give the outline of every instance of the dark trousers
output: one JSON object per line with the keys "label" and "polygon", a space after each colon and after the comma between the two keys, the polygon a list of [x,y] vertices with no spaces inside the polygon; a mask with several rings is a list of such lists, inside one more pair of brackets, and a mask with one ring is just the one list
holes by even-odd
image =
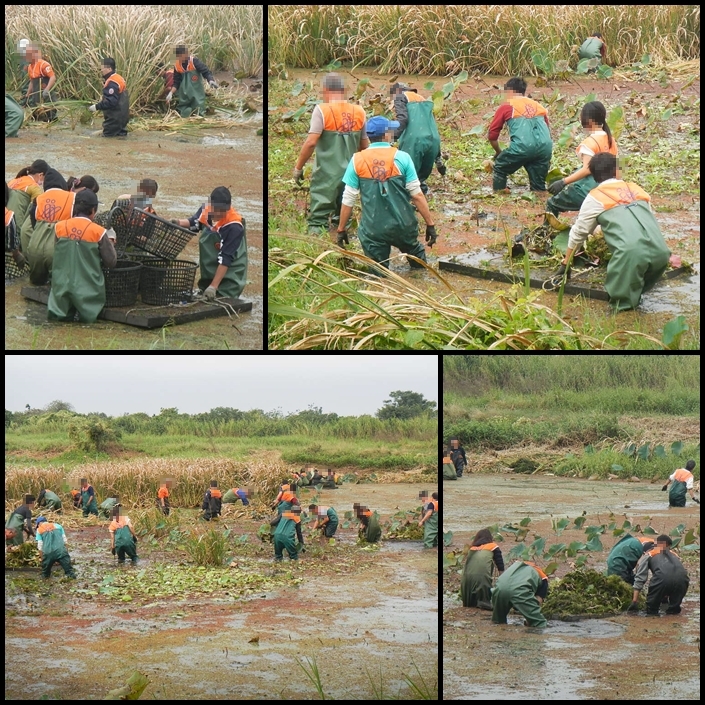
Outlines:
{"label": "dark trousers", "polygon": [[646,608],[647,614],[658,614],[660,604],[667,598],[668,602],[667,613],[674,614],[680,613],[681,609],[680,605],[687,591],[689,583],[688,579],[675,581],[665,581],[659,574],[654,574],[649,585]]}
{"label": "dark trousers", "polygon": [[50,578],[51,569],[54,564],[58,562],[64,570],[65,575],[72,578],[76,577],[75,573],[72,566],[69,555],[67,552],[59,556],[43,554],[42,559],[42,576],[46,578]]}

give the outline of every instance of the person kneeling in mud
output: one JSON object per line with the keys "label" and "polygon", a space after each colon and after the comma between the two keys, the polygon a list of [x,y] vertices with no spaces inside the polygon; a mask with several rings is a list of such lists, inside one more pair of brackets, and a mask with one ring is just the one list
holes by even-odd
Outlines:
{"label": "person kneeling in mud", "polygon": [[136,564],[138,560],[136,549],[137,537],[127,517],[120,517],[120,505],[113,507],[111,514],[112,520],[109,526],[109,530],[111,537],[111,553],[118,556],[118,564],[124,564],[126,555],[131,559],[132,564]]}
{"label": "person kneeling in mud", "polygon": [[42,577],[49,578],[53,564],[58,562],[64,570],[65,575],[71,578],[76,578],[66,546],[67,541],[63,527],[59,523],[48,522],[45,517],[41,516],[36,519],[36,538],[42,569]]}
{"label": "person kneeling in mud", "polygon": [[217,481],[214,480],[210,482],[210,488],[206,491],[202,505],[203,514],[202,518],[209,522],[213,518],[220,516],[222,509],[222,494],[217,486]]}
{"label": "person kneeling in mud", "polygon": [[[291,560],[298,560],[299,545],[303,548],[304,541],[301,529],[300,521],[301,506],[295,505],[284,511],[275,519],[269,524],[276,528],[273,535],[273,540],[275,552],[275,561],[283,561],[283,550],[286,549]],[[298,540],[298,544],[294,541]]]}
{"label": "person kneeling in mud", "polygon": [[117,496],[113,496],[108,498],[101,503],[98,508],[99,517],[107,519],[111,517],[113,509],[120,506],[119,501]]}
{"label": "person kneeling in mud", "polygon": [[461,596],[464,607],[479,607],[480,609],[491,610],[492,606],[490,600],[493,563],[500,576],[504,571],[504,564],[501,550],[497,544],[493,542],[491,533],[489,529],[483,529],[478,532],[473,540],[464,565],[461,581]]}
{"label": "person kneeling in mud", "polygon": [[540,611],[541,606],[548,593],[548,579],[545,573],[534,564],[527,561],[517,561],[498,578],[496,586],[492,593],[493,623],[500,624],[506,624],[509,611],[512,607],[525,617],[525,626],[542,628],[547,626],[547,621]]}
{"label": "person kneeling in mud", "polygon": [[689,577],[679,558],[669,551],[673,541],[669,536],[662,534],[657,537],[655,548],[645,553],[637,564],[634,581],[633,600],[627,611],[637,611],[639,593],[643,588],[648,578],[648,571],[653,571],[648,591],[646,605],[646,616],[658,616],[661,602],[669,602],[665,614],[679,614],[681,610],[681,604],[689,585]]}
{"label": "person kneeling in mud", "polygon": [[310,504],[309,510],[316,518],[311,530],[321,529],[321,542],[323,543],[326,538],[332,538],[337,530],[338,524],[338,517],[334,508],[330,507],[319,506],[315,504]]}

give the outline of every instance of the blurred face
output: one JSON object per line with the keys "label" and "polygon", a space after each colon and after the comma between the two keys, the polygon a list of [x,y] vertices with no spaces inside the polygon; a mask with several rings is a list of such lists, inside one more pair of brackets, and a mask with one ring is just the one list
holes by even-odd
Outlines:
{"label": "blurred face", "polygon": [[451,446],[454,448],[457,448],[459,443],[457,440],[455,440],[451,442]]}
{"label": "blurred face", "polygon": [[228,210],[226,209],[219,205],[220,206],[212,206],[212,210],[213,216],[214,221],[218,221],[224,218]]}
{"label": "blurred face", "polygon": [[177,61],[182,62],[188,59],[188,54],[184,53],[177,53],[176,56]]}
{"label": "blurred face", "polygon": [[109,67],[102,65],[101,66],[101,74],[104,76],[112,72],[112,69]]}

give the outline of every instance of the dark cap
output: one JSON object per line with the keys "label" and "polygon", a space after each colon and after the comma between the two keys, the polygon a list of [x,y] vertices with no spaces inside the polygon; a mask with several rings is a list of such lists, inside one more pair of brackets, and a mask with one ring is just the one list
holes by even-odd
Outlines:
{"label": "dark cap", "polygon": [[85,189],[76,193],[75,201],[76,205],[82,204],[88,207],[89,211],[96,207],[97,210],[98,202],[98,197],[91,189]]}
{"label": "dark cap", "polygon": [[226,210],[230,208],[232,200],[230,191],[225,187],[217,187],[212,192],[210,196],[210,206],[217,209],[224,209]]}

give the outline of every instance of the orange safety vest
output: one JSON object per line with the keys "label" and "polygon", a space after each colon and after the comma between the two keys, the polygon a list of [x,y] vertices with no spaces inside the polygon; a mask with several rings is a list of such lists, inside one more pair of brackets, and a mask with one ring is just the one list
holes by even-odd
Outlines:
{"label": "orange safety vest", "polygon": [[524,561],[525,564],[530,566],[535,569],[538,573],[541,579],[548,579],[548,576],[537,566],[533,563],[526,561]]}
{"label": "orange safety vest", "polygon": [[291,502],[296,499],[296,497],[292,492],[288,491],[284,491],[281,496],[280,501],[286,501]]}
{"label": "orange safety vest", "polygon": [[166,486],[161,486],[158,491],[158,498],[168,498],[169,494],[168,490]]}
{"label": "orange safety vest", "polygon": [[219,489],[217,488],[209,488],[210,493],[212,497],[217,499],[222,497],[222,495]]}
{"label": "orange safety vest", "polygon": [[110,81],[115,82],[118,86],[118,92],[121,93],[126,89],[126,83],[123,77],[116,73],[115,73],[107,79],[104,84],[104,89]]}
{"label": "orange safety vest", "polygon": [[693,474],[689,471],[685,469],[681,468],[676,470],[674,474],[675,476],[674,480],[686,483],[688,480],[694,478]]}
{"label": "orange safety vest", "polygon": [[513,110],[511,118],[532,118],[547,115],[547,110],[537,102],[528,98],[521,96],[523,97],[512,98],[507,101]]}
{"label": "orange safety vest", "polygon": [[29,187],[36,186],[38,185],[36,181],[30,175],[26,175],[12,180],[7,183],[10,189],[22,191],[26,192]]}
{"label": "orange safety vest", "polygon": [[411,91],[407,92],[405,90],[404,94],[409,102],[422,102],[426,100],[421,96],[417,93]]}
{"label": "orange safety vest", "polygon": [[28,65],[28,73],[30,79],[37,79],[43,77],[49,77],[53,75],[53,70],[48,61],[41,59],[36,62]]}
{"label": "orange safety vest", "polygon": [[285,518],[293,520],[296,524],[300,523],[300,516],[292,512],[286,511],[281,514],[282,518]]}
{"label": "orange safety vest", "polygon": [[372,511],[370,510],[365,510],[361,512],[361,515],[364,516],[371,517],[372,515]]}
{"label": "orange safety vest", "polygon": [[203,209],[198,221],[198,222],[208,227],[219,234],[220,228],[232,223],[237,223],[242,224],[242,216],[236,211],[231,206],[223,218],[212,225],[209,225],[208,221],[208,217],[212,210],[207,204]]}
{"label": "orange safety vest", "polygon": [[492,551],[498,547],[499,546],[495,543],[487,543],[489,544],[485,544],[478,546],[474,546],[470,547],[470,550],[474,551],[481,550],[485,550]]}
{"label": "orange safety vest", "polygon": [[444,464],[448,463],[452,463],[452,461],[450,457],[448,456],[444,456],[443,458],[443,462]]}
{"label": "orange safety vest", "polygon": [[429,498],[428,502],[434,505],[434,512],[437,512],[438,510],[438,500],[430,499]]}
{"label": "orange safety vest", "polygon": [[98,243],[106,231],[105,228],[98,225],[85,216],[78,216],[57,223],[55,229],[57,238],[65,238],[73,240],[80,240],[84,242]]}
{"label": "orange safety vest", "polygon": [[358,152],[353,155],[353,163],[355,171],[359,178],[368,179],[373,179],[379,181],[384,181],[401,173],[394,161],[394,158],[398,150],[393,147],[378,147],[380,148],[369,149],[362,152]]}
{"label": "orange safety vest", "polygon": [[365,111],[361,106],[348,103],[344,101],[332,103],[323,103],[318,105],[322,113],[324,120],[324,131],[343,132],[341,133],[357,132],[361,131],[366,120]]}
{"label": "orange safety vest", "polygon": [[637,200],[650,202],[650,196],[640,187],[634,183],[618,180],[607,184],[603,182],[593,189],[589,194],[603,205],[604,209],[608,210],[616,206],[627,205]]}
{"label": "orange safety vest", "polygon": [[189,56],[188,65],[186,69],[182,69],[182,61],[177,60],[175,64],[175,69],[178,73],[182,74],[191,71],[196,71],[195,65],[193,61],[194,56]]}
{"label": "orange safety vest", "polygon": [[58,188],[52,188],[36,197],[36,220],[53,223],[68,219],[72,217],[75,198],[75,193],[68,192]]}
{"label": "orange safety vest", "polygon": [[56,528],[54,523],[48,522],[43,522],[39,525],[38,532],[41,535],[52,531]]}
{"label": "orange safety vest", "polygon": [[610,148],[608,138],[606,134],[597,136],[589,135],[576,149],[576,154],[579,156],[584,156],[580,154],[580,147],[584,145],[593,151],[595,155],[603,152],[607,152],[616,156],[617,156],[618,152],[616,141],[612,138],[612,145]]}
{"label": "orange safety vest", "polygon": [[113,532],[128,525],[127,524],[125,518],[121,517],[118,521],[113,520],[109,526],[109,532]]}
{"label": "orange safety vest", "polygon": [[82,493],[78,490],[73,490],[73,489],[69,492],[71,492],[72,496],[75,496],[74,497],[81,494]]}
{"label": "orange safety vest", "polygon": [[653,539],[649,537],[637,537],[639,541],[643,544],[651,543],[655,543],[654,539]]}
{"label": "orange safety vest", "polygon": [[658,546],[648,551],[647,554],[651,557],[652,557],[663,551],[662,547]]}
{"label": "orange safety vest", "polygon": [[5,227],[8,227],[14,215],[14,212],[5,207]]}

